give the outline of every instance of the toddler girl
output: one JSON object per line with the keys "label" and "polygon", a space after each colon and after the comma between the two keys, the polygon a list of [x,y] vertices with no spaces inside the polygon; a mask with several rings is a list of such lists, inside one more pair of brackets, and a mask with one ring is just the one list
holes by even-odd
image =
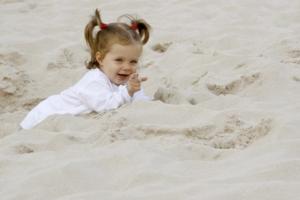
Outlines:
{"label": "toddler girl", "polygon": [[51,96],[40,103],[30,111],[20,125],[24,129],[30,129],[51,115],[58,114],[70,114],[75,115],[83,113],[89,113],[93,111],[98,112],[117,108],[123,104],[136,100],[149,100],[150,98],[145,96],[141,88],[141,82],[146,81],[147,77],[139,77],[137,73],[137,65],[142,52],[142,46],[148,42],[150,27],[144,20],[127,17],[132,22],[129,24],[118,22],[106,24],[102,22],[99,11],[96,9],[95,14],[85,28],[85,38],[89,48],[91,57],[87,64],[88,72],[73,86],[61,92],[60,94]]}

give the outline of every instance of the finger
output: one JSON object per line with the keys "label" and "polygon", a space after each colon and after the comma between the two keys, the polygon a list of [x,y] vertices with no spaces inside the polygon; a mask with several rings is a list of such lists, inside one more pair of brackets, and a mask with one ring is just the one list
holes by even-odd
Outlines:
{"label": "finger", "polygon": [[137,77],[137,73],[134,73],[130,75],[129,79],[131,80],[135,80]]}

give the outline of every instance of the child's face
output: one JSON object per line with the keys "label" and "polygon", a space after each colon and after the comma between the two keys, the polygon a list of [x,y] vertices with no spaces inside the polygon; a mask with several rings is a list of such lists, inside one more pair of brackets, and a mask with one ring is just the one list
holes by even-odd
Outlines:
{"label": "child's face", "polygon": [[117,85],[125,84],[128,80],[130,75],[136,72],[139,59],[140,56],[142,51],[142,46],[138,44],[123,45],[117,44],[113,44],[111,47],[110,51],[107,53],[103,59],[101,59],[101,54],[97,51],[96,58],[99,63],[100,67],[100,68],[106,75],[110,80],[113,83]]}

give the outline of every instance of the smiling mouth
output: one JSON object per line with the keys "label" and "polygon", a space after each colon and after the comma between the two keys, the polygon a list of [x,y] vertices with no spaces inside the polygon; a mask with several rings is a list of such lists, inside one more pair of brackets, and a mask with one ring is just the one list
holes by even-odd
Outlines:
{"label": "smiling mouth", "polygon": [[129,77],[130,74],[116,74],[119,76],[125,78]]}

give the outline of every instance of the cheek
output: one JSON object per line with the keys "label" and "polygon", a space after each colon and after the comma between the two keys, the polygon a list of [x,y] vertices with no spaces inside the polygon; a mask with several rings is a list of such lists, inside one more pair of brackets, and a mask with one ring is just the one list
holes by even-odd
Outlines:
{"label": "cheek", "polygon": [[134,73],[137,71],[138,67],[137,65],[133,66],[132,67],[133,74]]}

